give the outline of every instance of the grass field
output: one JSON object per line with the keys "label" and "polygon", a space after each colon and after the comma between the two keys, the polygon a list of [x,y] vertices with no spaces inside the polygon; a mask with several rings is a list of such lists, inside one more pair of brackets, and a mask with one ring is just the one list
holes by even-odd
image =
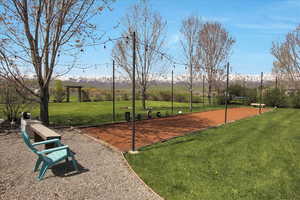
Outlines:
{"label": "grass field", "polygon": [[[108,101],[103,101],[99,102],[85,102],[77,103],[79,102],[61,103],[49,103],[49,111],[50,121],[52,125],[92,125],[110,122],[112,122],[112,102]],[[154,112],[160,111],[163,116],[165,116],[167,112],[171,116],[171,102],[155,101],[147,101],[147,106],[152,108],[154,117],[155,113]],[[131,112],[131,101],[116,101],[116,121],[126,121],[124,116],[127,111]],[[206,105],[204,106],[200,103],[194,104],[193,111],[197,112],[198,111],[217,109],[223,108],[225,106],[219,106],[215,105],[211,106]],[[178,113],[179,110],[183,111],[183,114],[189,112],[188,103],[182,103],[174,102],[174,113]],[[137,108],[136,114],[142,114],[145,119],[147,111],[143,110],[141,106],[141,102],[138,100],[136,104]],[[37,117],[39,114],[39,109],[37,108],[32,111],[32,117]],[[0,111],[0,119],[2,113]]]}
{"label": "grass field", "polygon": [[256,117],[243,120],[224,126],[211,129],[188,136],[174,139],[164,143],[158,144],[145,148],[137,155],[125,155],[133,168],[142,178],[145,182],[163,197],[169,200],[185,200],[212,199],[216,200],[233,199],[247,199],[251,200],[256,199],[290,199],[300,199],[300,131],[299,127],[300,121],[300,110],[290,109],[286,109],[267,113]]}

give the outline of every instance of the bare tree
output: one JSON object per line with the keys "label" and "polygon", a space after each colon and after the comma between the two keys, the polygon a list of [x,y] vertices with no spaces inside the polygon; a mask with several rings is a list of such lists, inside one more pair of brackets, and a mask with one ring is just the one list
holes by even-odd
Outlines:
{"label": "bare tree", "polygon": [[201,70],[206,73],[206,77],[208,85],[208,97],[210,105],[211,103],[211,98],[213,85],[221,78],[224,73],[225,67],[226,61],[227,63],[231,52],[232,47],[235,41],[229,34],[221,24],[216,22],[212,23],[208,22],[203,25],[203,27],[199,33],[199,43],[197,51],[198,55],[199,53]]}
{"label": "bare tree", "polygon": [[[1,28],[0,33],[0,76],[14,83],[17,87],[24,89],[36,98],[40,104],[40,120],[48,125],[49,119],[48,109],[49,95],[49,84],[53,74],[57,72],[56,69],[61,57],[64,56],[75,56],[82,51],[81,47],[87,42],[93,42],[99,38],[94,33],[96,26],[89,23],[90,18],[101,12],[108,4],[108,0],[97,1],[95,0],[61,0],[57,1],[51,0],[0,0],[0,24]],[[32,74],[36,77],[38,84],[38,90],[27,86],[25,80]],[[70,70],[65,67],[61,70],[66,71]],[[65,57],[64,61],[69,60]]]}
{"label": "bare tree", "polygon": [[298,86],[297,84],[300,80],[300,24],[295,30],[287,34],[285,40],[282,42],[273,42],[273,45],[271,49],[271,53],[275,58],[276,59],[273,64],[273,71],[281,74],[289,80],[294,86],[296,89]]}
{"label": "bare tree", "polygon": [[134,5],[126,16],[123,24],[125,28],[123,35],[124,39],[117,42],[113,50],[112,55],[118,65],[129,75],[130,79],[132,78],[132,53],[133,49],[132,42],[128,41],[132,38],[132,33],[136,31],[136,40],[137,38],[136,47],[137,56],[136,63],[136,70],[138,85],[141,91],[142,103],[143,108],[146,109],[147,90],[153,74],[153,68],[163,56],[161,52],[165,41],[164,35],[166,26],[166,23],[158,13],[153,12],[148,4],[148,0],[142,0],[139,4]]}
{"label": "bare tree", "polygon": [[193,81],[196,77],[197,76],[197,72],[199,72],[199,54],[197,54],[197,49],[199,38],[199,33],[201,29],[202,24],[198,16],[190,16],[182,21],[182,23],[180,31],[182,35],[181,44],[184,54],[185,58],[185,62],[187,63],[188,74],[187,79],[187,86],[190,93],[189,103],[190,105],[190,111],[192,111],[193,91]]}

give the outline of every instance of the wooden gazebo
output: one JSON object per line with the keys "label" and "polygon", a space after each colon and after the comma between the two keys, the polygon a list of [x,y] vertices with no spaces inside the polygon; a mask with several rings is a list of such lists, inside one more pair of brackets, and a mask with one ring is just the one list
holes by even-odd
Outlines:
{"label": "wooden gazebo", "polygon": [[81,91],[82,93],[81,89],[82,91],[82,86],[74,86],[66,85],[68,86],[64,86],[66,87],[67,95],[67,102],[70,102],[70,88],[77,88],[78,90],[78,102],[81,102]]}

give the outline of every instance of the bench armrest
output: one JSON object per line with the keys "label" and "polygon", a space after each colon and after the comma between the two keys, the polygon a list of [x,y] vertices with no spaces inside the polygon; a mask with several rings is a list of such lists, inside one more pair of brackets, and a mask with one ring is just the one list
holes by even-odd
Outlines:
{"label": "bench armrest", "polygon": [[66,145],[64,146],[57,147],[55,148],[47,149],[42,151],[38,151],[37,154],[43,154],[50,153],[61,150],[70,148]]}
{"label": "bench armrest", "polygon": [[62,144],[60,143],[60,139],[49,139],[51,140],[46,140],[41,142],[37,142],[32,144],[34,146],[45,144],[54,143]]}

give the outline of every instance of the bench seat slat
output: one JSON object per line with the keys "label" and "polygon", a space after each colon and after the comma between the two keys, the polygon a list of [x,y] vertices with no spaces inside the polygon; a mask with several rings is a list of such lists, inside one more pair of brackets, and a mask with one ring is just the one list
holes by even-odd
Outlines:
{"label": "bench seat slat", "polygon": [[34,132],[39,135],[45,140],[46,140],[53,138],[60,138],[61,136],[54,131],[48,128],[41,124],[33,124],[31,127],[33,131]]}

